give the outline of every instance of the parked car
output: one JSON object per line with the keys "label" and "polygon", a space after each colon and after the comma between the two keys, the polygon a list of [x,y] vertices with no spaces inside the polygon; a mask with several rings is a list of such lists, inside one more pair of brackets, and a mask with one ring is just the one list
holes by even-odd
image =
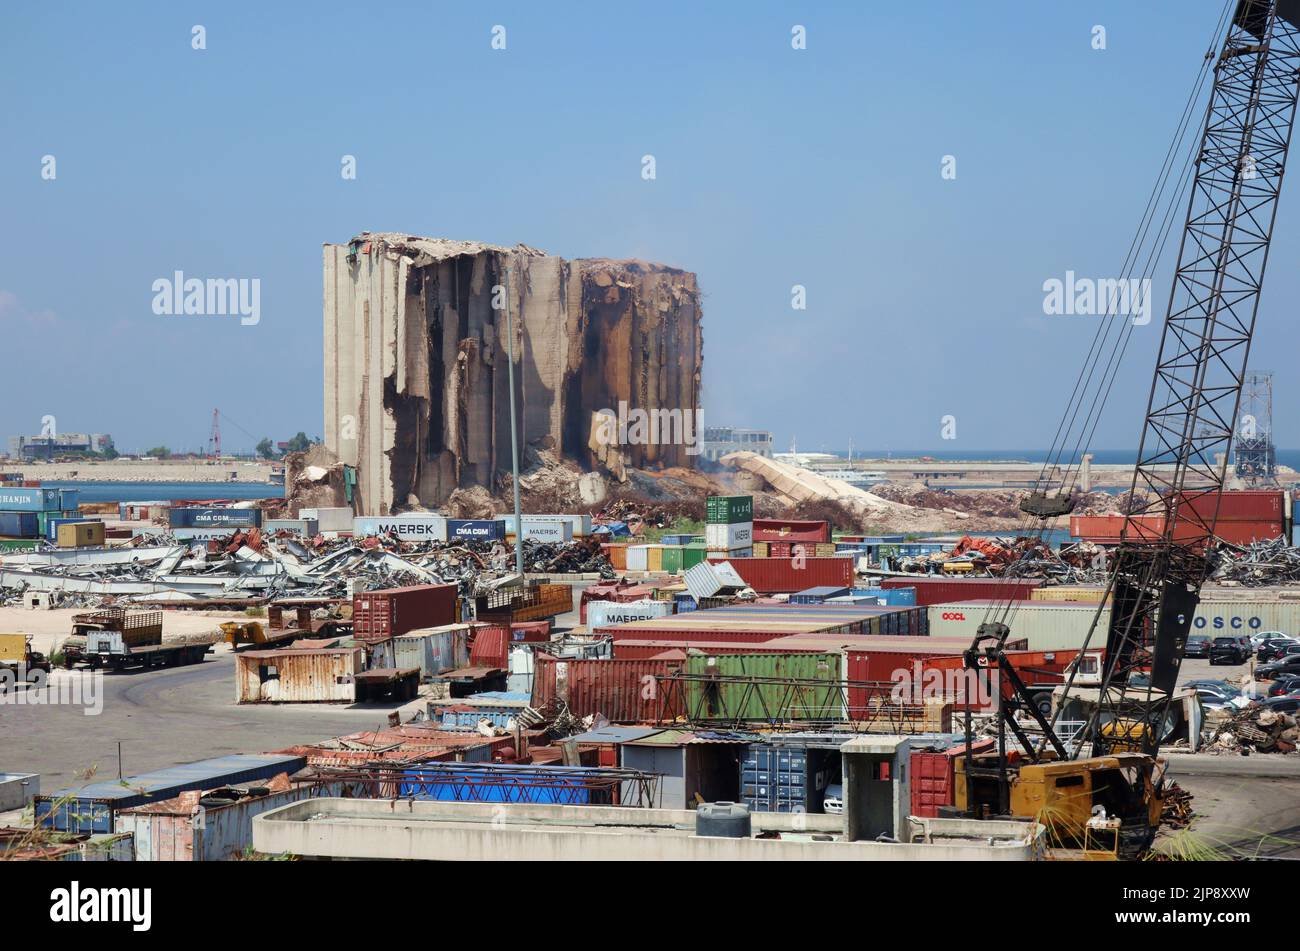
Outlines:
{"label": "parked car", "polygon": [[838,815],[843,813],[843,793],[841,784],[829,784],[826,788],[823,799],[823,812],[827,814],[833,814]]}
{"label": "parked car", "polygon": [[1250,651],[1247,642],[1242,638],[1231,636],[1215,637],[1209,648],[1208,659],[1211,666],[1220,665],[1238,665],[1243,664],[1250,658]]}
{"label": "parked car", "polygon": [[1284,638],[1272,638],[1264,641],[1257,650],[1256,655],[1258,661],[1263,662],[1267,662],[1277,658],[1275,652],[1281,647],[1285,645],[1300,644],[1295,638],[1286,637]]}
{"label": "parked car", "polygon": [[1206,635],[1194,634],[1189,636],[1186,642],[1184,656],[1188,658],[1203,658],[1207,656],[1210,643],[1210,638]]}
{"label": "parked car", "polygon": [[1255,680],[1272,680],[1282,674],[1300,674],[1300,654],[1289,655],[1284,659],[1260,665],[1255,670]]}
{"label": "parked car", "polygon": [[1265,642],[1271,640],[1286,640],[1291,639],[1284,632],[1278,631],[1257,632],[1250,636],[1252,650],[1257,651],[1262,647]]}
{"label": "parked car", "polygon": [[1274,712],[1295,715],[1300,709],[1300,693],[1293,693],[1287,695],[1269,698],[1263,701],[1263,705]]}
{"label": "parked car", "polygon": [[1272,681],[1268,689],[1268,696],[1282,696],[1293,692],[1300,691],[1300,673],[1293,674],[1284,674],[1277,677]]}

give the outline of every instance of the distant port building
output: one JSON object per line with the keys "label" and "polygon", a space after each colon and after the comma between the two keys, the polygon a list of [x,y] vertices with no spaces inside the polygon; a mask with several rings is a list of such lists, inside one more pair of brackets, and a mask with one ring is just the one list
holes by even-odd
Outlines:
{"label": "distant port building", "polygon": [[770,431],[729,427],[706,428],[703,432],[702,454],[705,459],[716,462],[722,457],[730,453],[740,451],[750,451],[768,458],[772,457],[773,436]]}
{"label": "distant port building", "polygon": [[113,447],[113,440],[110,434],[63,433],[55,435],[15,436],[9,438],[9,456],[16,459],[25,460],[45,459],[72,453],[101,453]]}

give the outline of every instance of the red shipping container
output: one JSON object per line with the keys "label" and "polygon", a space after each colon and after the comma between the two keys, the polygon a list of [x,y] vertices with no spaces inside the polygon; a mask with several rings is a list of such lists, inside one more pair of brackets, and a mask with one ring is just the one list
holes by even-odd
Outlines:
{"label": "red shipping container", "polygon": [[371,591],[356,595],[353,600],[353,624],[355,636],[362,641],[371,642],[380,641],[418,629],[456,623],[458,586],[454,584],[424,585]]}
{"label": "red shipping container", "polygon": [[746,584],[760,594],[795,593],[809,588],[825,586],[852,587],[854,579],[854,559],[848,557],[768,558],[710,558],[710,562],[728,561]]}
{"label": "red shipping container", "polygon": [[546,620],[515,622],[510,625],[511,635],[511,641],[518,643],[533,643],[550,641],[551,632],[551,620]]}
{"label": "red shipping container", "polygon": [[[663,692],[658,681],[683,668],[679,660],[560,659],[539,652],[535,655],[535,668],[532,705],[538,708],[556,698],[564,701],[573,715],[583,717],[599,713],[612,722],[621,723],[655,722],[662,716],[671,719],[682,716],[681,691]],[[671,705],[665,710],[665,695]]]}
{"label": "red shipping container", "polygon": [[764,519],[754,519],[753,523],[752,540],[756,542],[786,542],[825,543],[831,540],[830,524],[825,521],[803,521]]}
{"label": "red shipping container", "polygon": [[971,600],[1028,600],[1033,590],[1042,586],[1042,582],[1035,580],[971,579],[953,579],[919,575],[885,578],[880,583],[881,588],[916,587],[916,606],[923,607],[935,604]]}
{"label": "red shipping container", "polygon": [[470,667],[509,668],[509,649],[510,629],[503,625],[476,624],[470,654]]}
{"label": "red shipping container", "polygon": [[[920,817],[938,817],[939,806],[953,806],[955,797],[955,761],[964,754],[966,748],[963,744],[944,751],[913,751],[910,758],[911,770],[911,814]],[[973,743],[973,750],[976,754],[993,748],[996,742],[990,738]]]}

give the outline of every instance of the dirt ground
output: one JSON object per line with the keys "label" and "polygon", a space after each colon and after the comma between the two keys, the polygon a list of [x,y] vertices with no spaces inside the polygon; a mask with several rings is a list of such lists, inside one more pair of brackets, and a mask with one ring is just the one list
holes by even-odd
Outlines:
{"label": "dirt ground", "polygon": [[[0,632],[33,634],[33,650],[49,655],[53,653],[61,642],[71,633],[72,617],[77,614],[84,613],[85,609],[62,609],[34,610],[17,607],[0,607]],[[241,613],[169,610],[164,613],[164,641],[170,637],[215,632],[221,623],[228,621],[248,621],[248,617]]]}

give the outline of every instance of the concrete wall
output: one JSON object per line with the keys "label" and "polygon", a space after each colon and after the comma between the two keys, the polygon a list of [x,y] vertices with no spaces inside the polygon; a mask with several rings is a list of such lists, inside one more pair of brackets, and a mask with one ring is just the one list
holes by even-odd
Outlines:
{"label": "concrete wall", "polygon": [[[253,839],[257,852],[311,857],[436,860],[542,861],[605,860],[666,861],[916,860],[1023,861],[1041,856],[1041,826],[1032,831],[1028,823],[986,822],[978,826],[978,837],[959,820],[926,820],[934,844],[758,839],[699,838],[693,835],[695,812],[683,810],[651,810],[615,807],[509,805],[486,803],[334,799],[295,804],[262,814],[254,820]],[[763,813],[753,815],[753,832],[776,830],[800,836],[817,832],[842,834],[840,817]],[[944,836],[945,822],[961,825],[949,839]]]}

